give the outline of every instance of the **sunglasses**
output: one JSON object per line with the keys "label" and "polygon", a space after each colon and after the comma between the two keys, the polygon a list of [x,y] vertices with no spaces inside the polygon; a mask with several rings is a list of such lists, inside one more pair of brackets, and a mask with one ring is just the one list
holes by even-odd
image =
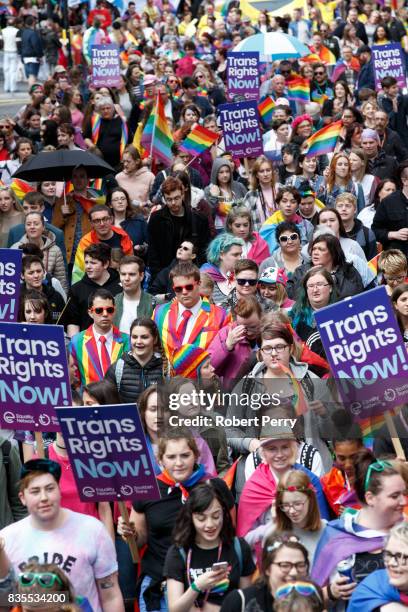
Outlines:
{"label": "sunglasses", "polygon": [[113,314],[115,311],[115,306],[112,306],[108,307],[94,307],[90,308],[90,311],[98,315],[100,315],[104,312],[106,312],[108,314]]}
{"label": "sunglasses", "polygon": [[316,596],[321,603],[321,597],[318,591],[314,585],[306,582],[296,581],[298,582],[289,583],[278,588],[275,595],[276,599],[283,599],[287,597],[295,590],[299,595],[308,597],[311,596]]}
{"label": "sunglasses", "polygon": [[313,73],[317,76],[321,75],[319,76],[322,76],[326,74],[326,73],[322,71],[317,71]]}
{"label": "sunglasses", "polygon": [[178,294],[185,290],[189,292],[193,290],[194,288],[198,283],[196,282],[192,283],[190,283],[185,285],[175,286],[173,286],[173,289],[176,294]]}
{"label": "sunglasses", "polygon": [[293,233],[288,236],[282,236],[279,238],[279,242],[283,244],[285,244],[289,241],[293,242],[298,240],[299,238],[298,234],[294,233]]}
{"label": "sunglasses", "polygon": [[56,581],[60,586],[64,586],[59,576],[53,573],[48,572],[42,573],[36,573],[30,572],[28,573],[20,574],[18,579],[21,586],[27,587],[32,586],[37,582],[41,587],[46,588],[52,588]]}
{"label": "sunglasses", "polygon": [[180,249],[184,251],[189,251],[190,249],[189,247],[181,245],[179,248]]}
{"label": "sunglasses", "polygon": [[257,285],[258,281],[257,279],[253,279],[239,278],[241,279],[236,279],[236,281],[239,286],[243,286],[247,285],[252,286],[252,287]]}

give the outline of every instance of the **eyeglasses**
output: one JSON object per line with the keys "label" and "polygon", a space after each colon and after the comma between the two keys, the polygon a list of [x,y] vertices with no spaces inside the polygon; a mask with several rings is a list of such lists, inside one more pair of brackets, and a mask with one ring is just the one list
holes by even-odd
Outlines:
{"label": "eyeglasses", "polygon": [[303,561],[304,562],[291,563],[293,562],[272,562],[273,565],[277,565],[284,573],[288,573],[290,571],[294,568],[299,572],[305,571],[308,567],[307,563]]}
{"label": "eyeglasses", "polygon": [[288,236],[280,236],[279,241],[280,243],[285,244],[289,241],[292,242],[298,241],[299,237],[297,233],[293,233]]}
{"label": "eyeglasses", "polygon": [[289,512],[289,510],[293,508],[296,511],[301,511],[304,506],[306,502],[304,501],[299,500],[292,503],[283,503],[279,506],[280,510],[281,510],[285,513]]}
{"label": "eyeglasses", "polygon": [[382,554],[383,554],[383,559],[385,564],[389,564],[392,561],[399,565],[404,566],[408,565],[408,555],[403,555],[403,554],[399,552],[395,553],[391,553],[390,551],[384,550]]}
{"label": "eyeglasses", "polygon": [[182,201],[182,197],[181,195],[173,198],[165,198],[165,203],[168,204],[176,203]]}
{"label": "eyeglasses", "polygon": [[312,284],[307,286],[307,290],[310,291],[308,290],[314,291],[312,290],[318,289],[319,290],[324,288],[325,287],[329,286],[329,283],[315,283],[317,284]]}
{"label": "eyeglasses", "polygon": [[177,286],[173,286],[173,289],[176,294],[180,293],[184,290],[188,291],[189,292],[193,290],[194,288],[198,283],[196,282],[192,283],[190,283],[185,285]]}
{"label": "eyeglasses", "polygon": [[94,307],[90,308],[90,311],[98,315],[100,315],[104,312],[106,312],[108,314],[113,314],[115,311],[115,307],[113,306],[109,306],[111,307]]}
{"label": "eyeglasses", "polygon": [[236,281],[239,286],[243,286],[248,285],[252,287],[257,285],[258,281],[257,279],[237,278]]}
{"label": "eyeglasses", "polygon": [[56,582],[61,586],[63,586],[61,579],[58,575],[49,572],[39,573],[27,572],[29,573],[20,574],[18,578],[20,585],[26,587],[33,586],[36,581],[41,587],[46,588],[52,588]]}
{"label": "eyeglasses", "polygon": [[199,79],[203,79],[206,77],[203,75],[196,75],[196,78]]}
{"label": "eyeglasses", "polygon": [[392,467],[391,463],[387,461],[377,460],[377,461],[369,465],[366,475],[364,487],[364,490],[367,491],[369,486],[373,471],[380,473],[384,471],[385,469],[392,468]]}
{"label": "eyeglasses", "polygon": [[384,274],[384,276],[387,281],[401,283],[405,280],[406,276],[405,274],[401,276],[395,277],[389,276]]}
{"label": "eyeglasses", "polygon": [[91,223],[98,225],[106,224],[111,222],[111,217],[103,217],[105,218],[95,219],[91,219]]}
{"label": "eyeglasses", "polygon": [[289,583],[282,586],[277,589],[275,596],[278,599],[285,599],[289,595],[290,595],[294,589],[298,594],[307,597],[315,595],[321,603],[322,601],[320,594],[314,585],[310,583],[300,582],[296,582],[292,583]]}
{"label": "eyeglasses", "polygon": [[261,350],[264,354],[268,355],[273,354],[271,353],[275,351],[278,354],[282,353],[289,345],[287,344],[282,344],[272,347],[268,346],[266,347],[262,347]]}

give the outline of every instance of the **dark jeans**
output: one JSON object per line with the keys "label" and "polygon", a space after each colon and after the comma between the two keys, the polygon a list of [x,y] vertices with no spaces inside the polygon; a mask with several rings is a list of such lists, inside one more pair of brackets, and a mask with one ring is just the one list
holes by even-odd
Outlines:
{"label": "dark jeans", "polygon": [[125,602],[126,610],[133,611],[134,607],[133,604],[136,599],[137,569],[137,564],[133,563],[129,547],[126,542],[123,541],[121,537],[116,536],[115,542],[119,572],[119,585]]}

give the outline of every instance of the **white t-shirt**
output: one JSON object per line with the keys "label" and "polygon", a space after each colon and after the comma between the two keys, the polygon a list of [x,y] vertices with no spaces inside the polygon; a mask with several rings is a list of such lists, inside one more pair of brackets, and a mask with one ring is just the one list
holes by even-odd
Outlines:
{"label": "white t-shirt", "polygon": [[46,531],[34,528],[30,516],[12,524],[0,531],[0,537],[5,538],[5,551],[12,564],[17,575],[22,572],[26,563],[38,560],[39,563],[56,563],[66,573],[73,585],[76,595],[86,596],[95,612],[102,612],[96,581],[110,575],[118,570],[115,547],[104,525],[96,518],[64,509],[66,518],[62,526],[57,529]]}
{"label": "white t-shirt", "polygon": [[130,327],[133,322],[137,317],[137,311],[139,304],[140,300],[129,300],[124,294],[123,299],[123,313],[120,321],[119,328],[122,333],[130,334]]}

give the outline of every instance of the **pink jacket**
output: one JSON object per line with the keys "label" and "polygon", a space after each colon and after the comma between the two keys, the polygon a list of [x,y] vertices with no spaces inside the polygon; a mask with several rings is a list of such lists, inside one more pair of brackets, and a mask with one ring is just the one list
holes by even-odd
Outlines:
{"label": "pink jacket", "polygon": [[209,346],[208,350],[211,355],[211,363],[215,369],[218,376],[223,377],[225,383],[227,383],[227,379],[232,379],[236,377],[240,368],[246,359],[250,356],[252,349],[248,341],[245,340],[235,345],[232,351],[228,351],[226,344],[226,340],[230,329],[236,326],[236,322],[222,328],[214,338]]}

